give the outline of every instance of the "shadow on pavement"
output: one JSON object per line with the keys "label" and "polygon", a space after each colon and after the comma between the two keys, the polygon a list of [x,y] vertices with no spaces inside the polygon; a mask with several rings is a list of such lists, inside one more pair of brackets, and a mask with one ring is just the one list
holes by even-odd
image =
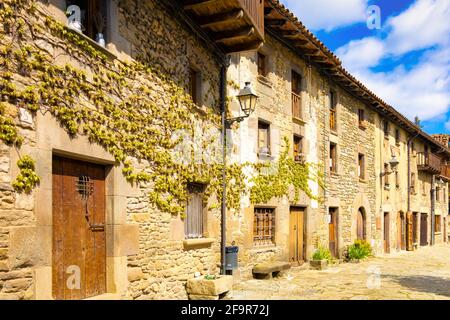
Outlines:
{"label": "shadow on pavement", "polygon": [[411,290],[440,295],[447,297],[450,297],[450,279],[432,276],[409,276],[387,275],[383,275],[383,278],[387,278],[391,280],[396,282],[402,286]]}

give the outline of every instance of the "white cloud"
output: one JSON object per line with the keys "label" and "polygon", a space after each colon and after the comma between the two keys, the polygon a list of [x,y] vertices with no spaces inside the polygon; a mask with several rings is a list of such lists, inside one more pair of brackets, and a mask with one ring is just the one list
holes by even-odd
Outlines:
{"label": "white cloud", "polygon": [[450,120],[446,122],[445,125],[445,129],[449,131],[450,133]]}
{"label": "white cloud", "polygon": [[359,40],[354,40],[350,42],[336,51],[337,56],[343,61],[347,64],[352,66],[353,69],[358,69],[375,66],[379,63],[381,58],[385,55],[385,47],[383,41],[373,37],[369,37]]}
{"label": "white cloud", "polygon": [[436,45],[446,45],[449,41],[450,25],[449,21],[450,13],[450,1],[446,0],[418,0],[411,6],[401,14],[388,20],[387,25],[387,29],[389,29],[389,35],[387,39],[387,44],[393,54],[401,54],[415,50],[429,48]]}
{"label": "white cloud", "polygon": [[[389,19],[386,28],[387,36],[384,40],[370,37],[352,41],[340,48],[336,52],[343,62],[344,66],[350,71],[370,89],[387,102],[411,119],[417,115],[423,120],[435,119],[445,114],[450,108],[450,25],[445,15],[450,16],[450,0],[417,0],[413,5],[399,15]],[[382,59],[390,58],[399,59],[405,54],[420,49],[427,49],[417,64],[408,70],[403,64],[388,72],[375,72],[371,68],[379,65]]]}
{"label": "white cloud", "polygon": [[330,31],[337,28],[347,26],[356,23],[366,21],[367,17],[366,12],[368,0],[294,0],[282,0],[283,4],[287,6],[310,30],[325,30]]}

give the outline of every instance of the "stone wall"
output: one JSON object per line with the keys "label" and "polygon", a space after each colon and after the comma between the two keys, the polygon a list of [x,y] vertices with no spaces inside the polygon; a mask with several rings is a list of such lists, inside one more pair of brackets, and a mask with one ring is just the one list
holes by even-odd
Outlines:
{"label": "stone wall", "polygon": [[[107,254],[107,291],[112,298],[151,299],[186,299],[187,295],[184,286],[187,279],[193,277],[196,272],[217,274],[220,257],[220,209],[207,210],[206,242],[193,245],[185,241],[183,220],[178,216],[159,210],[150,203],[148,195],[153,188],[153,184],[142,182],[135,186],[127,183],[122,173],[123,165],[119,165],[112,156],[99,145],[91,142],[85,136],[75,137],[69,135],[49,113],[33,115],[31,123],[20,121],[17,106],[10,105],[20,133],[25,139],[19,153],[29,154],[36,159],[36,172],[41,178],[41,184],[29,195],[21,195],[13,191],[11,183],[18,173],[16,164],[18,156],[14,148],[6,146],[2,143],[0,153],[0,299],[52,299],[52,204],[51,160],[54,150],[79,159],[104,164],[109,168],[106,180],[107,210],[106,240]],[[150,67],[153,73],[135,78],[135,85],[151,83],[153,101],[159,105],[163,113],[173,94],[173,84],[178,85],[177,90],[184,92],[188,85],[189,67],[201,69],[202,96],[201,103],[192,112],[192,119],[205,130],[213,128],[218,136],[218,126],[212,120],[218,111],[220,66],[215,55],[207,50],[202,42],[197,38],[158,1],[126,1],[110,1],[107,49],[99,48],[92,40],[82,39],[109,59],[97,62],[101,67],[114,69],[120,61],[136,61]],[[37,40],[29,38],[30,45],[45,49],[48,55],[55,57],[54,64],[60,66],[70,65],[86,72],[88,82],[94,77],[88,52],[49,33],[45,38]],[[39,2],[38,9],[41,16],[49,15],[65,25],[65,1],[53,0],[46,4]],[[148,161],[129,156],[135,170],[148,170]],[[14,74],[14,81],[19,85],[30,85],[34,80]],[[209,199],[208,207],[218,203],[215,199]],[[179,108],[189,108],[181,103]],[[80,99],[76,103],[84,104]],[[123,97],[116,96],[117,101]]]}

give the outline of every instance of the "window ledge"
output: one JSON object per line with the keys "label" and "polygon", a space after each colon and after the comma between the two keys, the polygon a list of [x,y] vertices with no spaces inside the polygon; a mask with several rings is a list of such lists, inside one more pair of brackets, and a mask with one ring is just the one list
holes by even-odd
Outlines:
{"label": "window ledge", "polygon": [[259,82],[264,85],[270,88],[272,88],[272,84],[269,79],[265,76],[261,75],[258,75],[257,78],[258,82]]}
{"label": "window ledge", "polygon": [[306,124],[306,121],[302,118],[294,117],[294,116],[292,117],[293,121],[294,122],[302,124]]}
{"label": "window ledge", "polygon": [[101,46],[94,40],[84,34],[72,29],[67,26],[64,26],[65,29],[75,35],[85,40],[92,46],[97,50],[104,54],[109,59],[113,60],[117,59],[117,58],[116,54],[115,54],[106,48]]}
{"label": "window ledge", "polygon": [[217,240],[214,238],[201,238],[199,239],[187,239],[183,241],[183,245],[185,249],[189,249],[199,247],[207,247],[212,245]]}
{"label": "window ledge", "polygon": [[368,128],[366,127],[368,126],[361,124],[359,125],[359,129],[360,129],[364,131]]}
{"label": "window ledge", "polygon": [[330,133],[336,136],[338,136],[338,134],[337,130],[333,129],[330,129]]}
{"label": "window ledge", "polygon": [[340,176],[341,175],[337,172],[331,171],[330,174],[331,177],[336,177],[336,178]]}
{"label": "window ledge", "polygon": [[276,251],[277,248],[276,245],[264,245],[262,246],[254,246],[250,251],[253,253],[261,253],[265,252]]}
{"label": "window ledge", "polygon": [[362,183],[367,184],[368,181],[365,179],[359,178],[359,182]]}

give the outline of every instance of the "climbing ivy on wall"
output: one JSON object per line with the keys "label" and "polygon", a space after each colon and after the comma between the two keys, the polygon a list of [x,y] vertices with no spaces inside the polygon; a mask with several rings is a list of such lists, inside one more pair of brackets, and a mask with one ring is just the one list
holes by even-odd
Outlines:
{"label": "climbing ivy on wall", "polygon": [[[171,152],[182,140],[173,138],[174,133],[180,130],[193,133],[194,122],[201,122],[204,130],[215,128],[219,134],[220,117],[212,108],[204,114],[192,111],[197,107],[180,86],[169,79],[163,72],[139,62],[112,61],[82,36],[70,30],[37,8],[36,1],[6,0],[0,3],[0,139],[6,144],[20,148],[23,141],[17,130],[17,120],[5,111],[10,108],[24,108],[35,115],[39,112],[52,114],[70,136],[86,135],[90,142],[99,144],[114,156],[115,160],[123,165],[123,174],[130,183],[139,184],[150,183],[149,200],[161,210],[175,214],[184,214],[187,197],[186,183],[191,182],[206,183],[205,199],[213,195],[221,202],[222,164],[204,161],[182,164],[173,159]],[[251,166],[258,174],[253,179],[254,186],[250,190],[252,202],[262,202],[287,194],[289,185],[294,185],[296,198],[301,190],[314,197],[308,186],[308,179],[318,179],[311,174],[311,166],[296,164],[288,155],[289,145],[281,155],[278,165],[279,174],[264,174],[263,170],[266,165],[256,164],[233,164],[227,167],[228,207],[239,209],[241,196],[248,192],[242,166]],[[13,185],[17,192],[30,192],[40,181],[34,170],[34,160],[24,155],[17,165],[21,171]],[[69,56],[88,68],[81,69],[69,63],[55,63],[56,53]]]}

